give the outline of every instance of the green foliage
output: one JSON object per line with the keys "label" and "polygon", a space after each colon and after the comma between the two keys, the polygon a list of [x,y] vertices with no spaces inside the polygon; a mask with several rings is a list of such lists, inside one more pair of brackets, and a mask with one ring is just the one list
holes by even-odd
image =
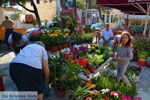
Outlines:
{"label": "green foliage", "polygon": [[107,77],[101,76],[103,77],[99,77],[96,82],[96,84],[97,88],[101,90],[101,89],[105,89],[108,88],[111,92],[113,90],[116,82],[114,79],[111,79]]}
{"label": "green foliage", "polygon": [[66,88],[70,90],[71,89],[75,89],[79,86],[80,86],[82,82],[81,81],[81,80],[78,76],[78,74],[84,70],[83,67],[80,66],[80,64],[69,61],[66,61],[68,62],[64,65],[67,67],[64,67],[62,71],[63,71],[62,74],[63,72],[62,77],[67,81],[64,83],[66,86]]}
{"label": "green foliage", "polygon": [[88,96],[92,96],[92,92],[89,90],[92,88],[88,87],[79,87],[75,90],[72,90],[71,92],[72,100],[83,100],[84,98]]}
{"label": "green foliage", "polygon": [[134,96],[137,95],[137,90],[136,83],[132,83],[132,87],[127,86],[124,82],[122,82],[118,85],[117,89],[122,92],[122,93],[130,96]]}
{"label": "green foliage", "polygon": [[82,43],[82,38],[80,34],[71,34],[70,37],[72,41],[73,44]]}
{"label": "green foliage", "polygon": [[85,43],[92,43],[94,36],[91,35],[93,34],[85,33],[83,34],[82,35],[82,42]]}
{"label": "green foliage", "polygon": [[92,30],[90,25],[87,25],[87,27],[86,25],[84,29],[85,33],[94,33],[94,29],[93,28]]}
{"label": "green foliage", "polygon": [[[137,38],[137,39],[133,41],[133,46],[135,51],[137,52],[146,51],[147,53],[150,53],[150,40],[148,38],[144,37],[139,37],[141,38]],[[149,54],[149,55],[150,55],[150,54]]]}

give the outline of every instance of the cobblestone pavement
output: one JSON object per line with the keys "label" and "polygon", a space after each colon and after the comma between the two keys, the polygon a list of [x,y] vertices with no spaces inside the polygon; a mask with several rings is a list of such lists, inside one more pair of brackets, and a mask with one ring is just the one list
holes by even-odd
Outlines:
{"label": "cobblestone pavement", "polygon": [[[5,89],[5,91],[17,91],[17,89],[15,85],[11,79],[9,73],[9,64],[13,57],[15,56],[13,52],[8,52],[6,51],[2,53],[0,51],[0,55],[3,55],[1,56],[0,57],[0,70],[3,77]],[[139,81],[137,83],[139,94],[137,95],[143,99],[141,100],[150,100],[149,97],[150,99],[150,94],[149,96],[150,92],[150,68],[146,67],[142,67],[142,72],[141,72]],[[66,98],[62,99],[56,97],[54,91],[51,91],[51,96],[49,96],[49,98],[43,100],[69,100],[68,97],[68,95]],[[131,65],[135,65],[135,62],[134,62],[132,63],[131,64]]]}

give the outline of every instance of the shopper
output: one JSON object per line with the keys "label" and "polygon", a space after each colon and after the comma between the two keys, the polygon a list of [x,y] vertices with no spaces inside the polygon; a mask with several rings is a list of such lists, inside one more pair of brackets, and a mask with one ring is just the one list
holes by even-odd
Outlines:
{"label": "shopper", "polygon": [[112,49],[113,45],[113,33],[112,29],[109,28],[109,24],[106,24],[105,27],[106,28],[102,30],[101,36],[101,40],[99,42],[100,46],[105,45],[103,44],[108,44]]}
{"label": "shopper", "polygon": [[10,66],[10,75],[12,79],[16,85],[18,89],[18,91],[36,91],[38,94],[38,100],[43,100],[43,95],[45,82],[48,82],[49,78],[48,58],[48,57],[47,53],[43,46],[40,45],[43,43],[39,42],[33,42],[33,43],[28,45],[22,49],[20,53],[11,61]]}
{"label": "shopper", "polygon": [[132,47],[131,41],[130,34],[126,32],[127,33],[123,33],[121,36],[118,48],[117,49],[117,53],[114,58],[117,62],[118,60],[117,73],[117,83],[116,85],[118,85],[118,83],[119,83],[121,79],[125,80],[125,81],[128,85],[129,86],[131,87],[131,84],[126,76],[124,75],[127,69],[129,62],[133,57],[132,49],[131,45]]}
{"label": "shopper", "polygon": [[14,32],[9,36],[8,41],[9,47],[13,49],[16,56],[20,51],[20,50],[24,48],[28,43],[29,45],[29,41],[28,38],[24,35],[20,33],[16,32]]}
{"label": "shopper", "polygon": [[5,16],[5,19],[0,26],[0,28],[4,27],[5,29],[5,37],[4,41],[7,45],[8,47],[8,49],[10,49],[8,43],[8,39],[9,35],[13,33],[14,31],[15,23],[11,20],[10,20],[8,16]]}

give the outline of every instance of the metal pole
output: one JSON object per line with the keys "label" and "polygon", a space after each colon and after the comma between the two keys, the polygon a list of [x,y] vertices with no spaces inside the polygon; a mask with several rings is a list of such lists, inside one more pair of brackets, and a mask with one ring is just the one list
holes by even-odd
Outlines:
{"label": "metal pole", "polygon": [[77,14],[76,2],[76,0],[74,0],[74,4],[75,14],[75,18]]}

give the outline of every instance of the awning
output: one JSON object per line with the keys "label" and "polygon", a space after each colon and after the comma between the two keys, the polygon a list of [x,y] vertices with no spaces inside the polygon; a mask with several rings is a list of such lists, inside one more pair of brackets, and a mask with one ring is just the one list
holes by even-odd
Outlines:
{"label": "awning", "polygon": [[[145,35],[148,22],[148,18],[150,15],[150,0],[97,0],[96,4],[103,6],[105,6],[118,9],[122,11],[123,12],[133,14],[131,13],[138,14],[142,14],[148,16],[146,17],[145,28],[143,34],[144,35]],[[150,38],[150,35],[149,36]]]}

